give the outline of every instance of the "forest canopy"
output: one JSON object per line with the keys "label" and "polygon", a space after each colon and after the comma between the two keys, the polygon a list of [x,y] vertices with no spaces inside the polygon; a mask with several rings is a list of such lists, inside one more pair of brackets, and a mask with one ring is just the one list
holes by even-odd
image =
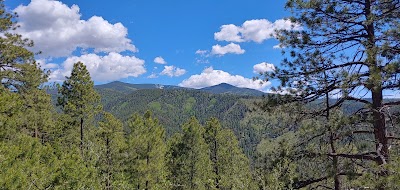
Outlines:
{"label": "forest canopy", "polygon": [[[139,90],[122,83],[112,83],[96,87],[85,62],[77,61],[69,74],[60,84],[49,87],[49,71],[40,67],[35,53],[29,50],[35,43],[17,33],[17,15],[6,10],[4,1],[0,0],[0,131],[0,189],[194,189],[373,189],[395,189],[400,185],[399,108],[400,100],[384,98],[386,93],[400,90],[400,1],[386,0],[362,0],[358,1],[338,0],[287,0],[286,7],[291,13],[290,21],[302,30],[279,30],[275,33],[282,47],[283,60],[281,66],[260,75],[265,81],[277,80],[281,82],[274,93],[262,95],[249,89],[233,89],[237,93],[226,94],[215,92],[211,87],[204,91],[181,88],[160,89],[147,87]],[[216,89],[221,91],[231,86],[223,84]]]}

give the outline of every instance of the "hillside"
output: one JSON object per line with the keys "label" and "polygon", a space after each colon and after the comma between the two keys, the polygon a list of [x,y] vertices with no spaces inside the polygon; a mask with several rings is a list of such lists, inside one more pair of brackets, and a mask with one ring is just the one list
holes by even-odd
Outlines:
{"label": "hillside", "polygon": [[[123,121],[125,121],[135,112],[142,114],[147,110],[151,110],[166,129],[167,137],[169,137],[180,130],[180,126],[192,116],[196,117],[203,125],[210,117],[215,117],[220,120],[224,127],[232,130],[239,140],[241,146],[250,159],[253,155],[257,146],[264,137],[276,137],[285,126],[281,126],[280,119],[274,118],[269,118],[266,113],[260,112],[250,112],[254,107],[254,102],[260,100],[260,97],[254,96],[244,96],[245,93],[250,94],[256,90],[238,88],[227,84],[222,84],[197,90],[165,85],[161,90],[158,85],[150,84],[131,84],[119,82],[114,82],[106,84],[94,86],[102,98],[102,103],[105,110],[113,114]],[[346,103],[343,107],[344,113],[351,113],[358,110],[362,104],[352,103]],[[311,107],[319,106],[323,101],[317,101],[311,104]]]}
{"label": "hillside", "polygon": [[196,117],[200,122],[204,124],[206,120],[212,117],[216,117],[220,120],[224,127],[232,129],[239,140],[242,147],[249,156],[253,151],[260,140],[254,130],[241,122],[246,117],[246,113],[249,108],[246,104],[254,98],[250,97],[245,97],[229,94],[215,94],[194,90],[178,88],[162,89],[148,89],[144,88],[142,89],[134,88],[139,86],[129,85],[125,86],[117,82],[118,86],[107,85],[107,89],[105,86],[95,86],[102,98],[102,103],[106,111],[110,112],[125,122],[135,112],[143,113],[147,110],[151,110],[156,118],[158,118],[165,128],[168,136],[170,136],[176,132],[180,131],[180,127],[183,122],[188,120],[192,116]]}

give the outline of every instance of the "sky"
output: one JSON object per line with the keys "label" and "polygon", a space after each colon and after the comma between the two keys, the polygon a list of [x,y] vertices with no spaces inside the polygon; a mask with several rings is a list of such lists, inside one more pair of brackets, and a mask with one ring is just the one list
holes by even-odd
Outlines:
{"label": "sky", "polygon": [[225,83],[240,87],[252,88],[257,90],[266,91],[278,82],[265,82],[251,79],[258,76],[260,72],[272,72],[280,63],[283,58],[278,41],[273,37],[275,29],[290,29],[297,30],[302,29],[283,19],[291,15],[284,8],[285,0],[249,0],[245,1],[233,0],[204,0],[200,1],[178,0],[72,0],[5,0],[7,10],[17,12],[19,16],[17,20],[20,26],[17,31],[21,35],[34,41],[35,45],[31,50],[35,52],[42,52],[36,58],[43,68],[51,70],[50,80],[56,82],[63,81],[70,73],[75,62],[81,61],[86,65],[96,85],[116,81],[139,84],[146,83],[172,85],[194,88],[200,88]]}

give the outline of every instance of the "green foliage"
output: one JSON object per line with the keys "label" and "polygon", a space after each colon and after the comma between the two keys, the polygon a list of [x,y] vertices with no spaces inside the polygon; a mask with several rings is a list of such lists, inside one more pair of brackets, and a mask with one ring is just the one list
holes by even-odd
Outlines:
{"label": "green foliage", "polygon": [[167,189],[165,157],[166,152],[165,135],[165,131],[163,127],[159,125],[158,120],[153,118],[151,112],[147,111],[142,118],[136,114],[129,119],[127,123],[127,146],[128,144],[127,153],[128,155],[124,162],[126,172],[130,184],[130,188],[145,189]]}
{"label": "green foliage", "polygon": [[19,98],[18,94],[12,93],[0,86],[0,139],[12,139],[15,134],[17,131],[17,126],[20,126],[21,123],[20,116],[22,108],[23,101]]}
{"label": "green foliage", "polygon": [[[247,112],[257,99],[253,97],[242,97],[233,95],[221,94],[212,94],[194,90],[176,89],[141,89],[133,91],[129,94],[125,94],[115,90],[110,85],[107,89],[96,85],[97,90],[101,96],[104,109],[114,115],[122,121],[126,121],[135,112],[144,114],[146,110],[150,110],[154,112],[154,117],[158,118],[165,128],[167,139],[177,132],[181,132],[180,125],[192,116],[196,117],[200,123],[205,123],[209,118],[214,117],[220,120],[222,125],[232,130],[239,140],[240,147],[244,149],[245,154],[249,157],[252,158],[255,151],[254,147],[261,141],[260,134],[249,125],[240,121],[245,120],[252,120],[251,115]],[[116,87],[122,88],[120,84]]]}
{"label": "green foliage", "polygon": [[[391,162],[391,146],[398,143],[389,134],[399,134],[395,124],[389,122],[393,112],[389,109],[400,104],[398,100],[390,103],[384,102],[384,94],[391,94],[399,90],[399,43],[400,11],[398,1],[381,0],[373,1],[367,0],[353,1],[339,0],[335,1],[317,0],[288,0],[285,7],[293,13],[289,20],[302,29],[296,30],[284,30],[277,32],[277,36],[282,46],[286,47],[282,52],[286,57],[282,62],[281,67],[272,73],[267,73],[266,79],[280,79],[282,85],[277,89],[291,92],[291,101],[307,103],[337,95],[337,99],[332,102],[327,100],[325,104],[305,111],[321,123],[314,125],[314,133],[321,134],[318,142],[311,142],[313,151],[317,151],[315,147],[322,147],[319,151],[333,160],[333,174],[354,178],[354,173],[362,176],[367,174],[376,177],[377,189],[385,189],[385,185],[377,179],[390,176],[390,172],[385,171],[385,165]],[[363,108],[352,113],[352,123],[346,123],[342,129],[333,129],[329,112],[336,108],[340,108],[349,103],[361,103]],[[350,172],[340,165],[344,162],[350,158],[360,166]],[[334,189],[341,189],[339,179],[335,177]],[[375,168],[377,164],[381,168],[364,170],[360,168]],[[317,175],[321,173],[313,170],[309,172]],[[345,149],[340,149],[345,144],[349,145]],[[362,186],[353,186],[351,188],[359,188]],[[336,154],[335,146],[339,147]],[[372,99],[365,99],[370,95]],[[331,130],[326,132],[323,128]]]}
{"label": "green foliage", "polygon": [[99,123],[99,128],[97,132],[98,136],[99,158],[96,164],[96,167],[99,171],[100,178],[102,185],[103,189],[113,189],[115,188],[120,189],[126,186],[125,182],[123,162],[125,158],[124,154],[127,147],[125,140],[123,128],[123,124],[110,113],[105,112],[103,115],[103,119]]}
{"label": "green foliage", "polygon": [[94,115],[98,113],[101,108],[100,104],[100,97],[98,93],[94,90],[94,84],[86,67],[83,63],[79,62],[74,64],[71,74],[71,76],[67,77],[62,86],[58,88],[60,96],[58,98],[58,104],[61,108],[64,114],[65,114],[64,119],[68,121],[65,126],[67,128],[62,130],[69,131],[74,137],[77,131],[81,132],[80,133],[80,139],[68,137],[72,144],[71,145],[79,146],[81,151],[82,156],[84,156],[85,149],[89,149],[88,145],[90,144],[88,137],[88,135],[83,135],[93,129],[93,123],[92,123]]}
{"label": "green foliage", "polygon": [[100,108],[97,105],[100,100],[100,96],[98,94],[94,89],[94,84],[86,67],[82,62],[78,62],[74,64],[70,77],[66,77],[66,79],[59,89],[60,98],[58,96],[58,105],[62,107],[63,112],[70,115],[72,118],[74,123],[78,123],[81,118],[86,118],[92,115],[93,112]]}
{"label": "green foliage", "polygon": [[189,121],[182,126],[182,134],[177,134],[173,136],[169,142],[167,157],[167,163],[169,174],[168,178],[171,182],[172,189],[211,189],[214,183],[215,176],[213,175],[211,161],[208,152],[208,146],[203,138],[204,130],[203,128],[196,119],[192,117]]}
{"label": "green foliage", "polygon": [[[20,35],[13,32],[17,27],[17,23],[14,22],[17,14],[9,13],[5,10],[3,0],[0,0],[0,32],[3,34],[0,38],[0,83],[0,98],[4,101],[8,100],[7,105],[0,114],[9,117],[14,117],[13,124],[7,123],[8,130],[11,128],[16,131],[25,131],[29,134],[38,138],[45,138],[44,135],[52,124],[51,112],[52,108],[49,95],[39,87],[45,82],[47,82],[48,73],[41,70],[35,61],[33,53],[25,48],[32,47],[33,43],[27,39],[23,39]],[[6,123],[0,123],[1,127],[5,127]],[[13,100],[17,97],[22,100]],[[18,115],[17,110],[21,111]],[[9,120],[5,118],[3,120]]]}
{"label": "green foliage", "polygon": [[80,157],[81,156],[66,153],[58,154],[62,152],[55,153],[56,148],[48,144],[42,145],[37,139],[24,135],[20,135],[12,142],[0,142],[0,189],[30,189],[28,188],[44,189],[48,188],[55,189],[79,189],[96,188],[95,173],[94,171],[87,168]]}
{"label": "green foliage", "polygon": [[243,153],[239,146],[238,140],[231,130],[222,128],[218,120],[212,117],[207,123],[205,127],[204,139],[208,145],[209,149],[209,156],[212,163],[213,172],[214,178],[214,187],[217,189],[255,189],[251,174],[249,160]]}
{"label": "green foliage", "polygon": [[296,138],[293,132],[289,132],[275,139],[265,139],[257,146],[258,156],[256,162],[256,174],[259,184],[260,189],[293,189],[293,183],[298,174],[296,173],[297,165],[293,159],[294,151],[294,147],[297,142]]}

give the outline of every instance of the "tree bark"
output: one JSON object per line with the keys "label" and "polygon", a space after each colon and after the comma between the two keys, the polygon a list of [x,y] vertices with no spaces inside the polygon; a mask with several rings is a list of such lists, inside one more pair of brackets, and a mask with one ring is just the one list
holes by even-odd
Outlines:
{"label": "tree bark", "polygon": [[107,190],[111,190],[112,189],[111,182],[111,166],[112,162],[111,157],[111,152],[109,142],[109,138],[107,135],[106,142],[106,150],[107,166],[107,183],[106,188]]}
{"label": "tree bark", "polygon": [[80,148],[82,157],[84,158],[84,152],[83,148],[84,144],[84,134],[83,129],[84,131],[83,123],[83,119],[81,116],[80,121]]}

